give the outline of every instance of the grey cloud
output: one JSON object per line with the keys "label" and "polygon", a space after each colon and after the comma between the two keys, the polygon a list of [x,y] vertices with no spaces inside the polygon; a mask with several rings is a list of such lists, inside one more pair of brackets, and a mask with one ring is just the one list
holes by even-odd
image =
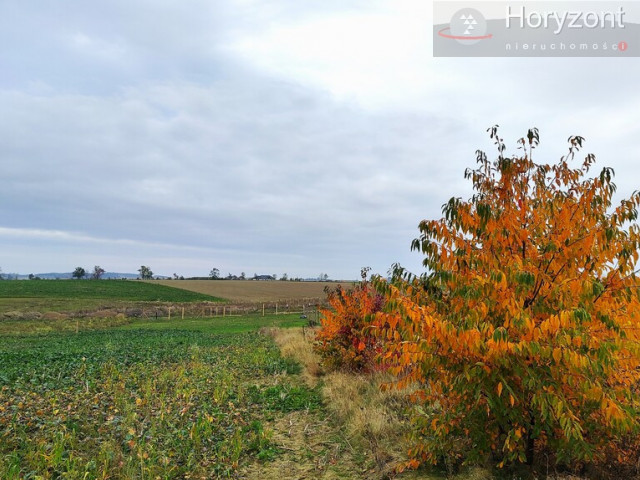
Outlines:
{"label": "grey cloud", "polygon": [[[82,262],[132,271],[149,262],[157,273],[205,274],[213,266],[236,273],[272,273],[308,276],[326,272],[335,277],[356,277],[362,265],[383,273],[395,260],[419,271],[420,256],[408,250],[420,219],[440,217],[440,207],[450,196],[470,196],[469,184],[461,178],[465,167],[474,165],[475,149],[493,150],[484,130],[493,123],[501,123],[510,152],[515,152],[515,140],[531,126],[539,126],[543,138],[540,157],[551,162],[563,154],[567,135],[585,134],[603,163],[635,172],[637,121],[610,127],[618,115],[633,120],[639,100],[634,81],[639,69],[631,63],[558,62],[466,60],[433,64],[451,72],[451,87],[440,86],[422,103],[370,111],[353,101],[338,100],[317,87],[257,71],[247,61],[234,58],[224,46],[236,37],[267,22],[366,7],[363,2],[315,2],[199,1],[188,4],[147,0],[135,3],[119,1],[91,3],[76,1],[35,6],[26,2],[0,5],[0,15],[12,20],[0,36],[0,56],[8,74],[0,76],[0,157],[4,181],[0,189],[0,227],[68,232],[75,240],[49,236],[19,238],[0,232],[0,264],[4,271],[72,268]],[[629,188],[636,182],[632,175],[622,175],[620,187]]]}
{"label": "grey cloud", "polygon": [[[284,252],[297,256],[301,270],[311,258],[329,255],[334,251],[378,250],[380,242],[392,242],[396,231],[398,219],[413,212],[412,225],[418,222],[417,212],[431,194],[417,178],[437,185],[441,166],[416,156],[440,130],[430,115],[408,119],[392,115],[367,115],[357,109],[337,104],[327,97],[301,87],[259,77],[243,78],[239,89],[224,81],[205,86],[178,84],[125,89],[115,96],[93,97],[79,95],[39,96],[4,91],[0,101],[12,113],[0,120],[0,131],[10,180],[3,190],[0,211],[8,227],[70,230],[111,238],[141,240],[170,238],[173,243],[218,249],[256,251],[266,255]],[[356,274],[361,262],[347,267]],[[396,261],[392,252],[385,263]]]}

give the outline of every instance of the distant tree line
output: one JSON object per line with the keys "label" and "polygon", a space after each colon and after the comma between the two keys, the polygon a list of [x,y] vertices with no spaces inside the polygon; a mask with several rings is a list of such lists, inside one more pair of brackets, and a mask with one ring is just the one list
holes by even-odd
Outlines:
{"label": "distant tree line", "polygon": [[[229,273],[223,277],[220,273],[220,269],[215,267],[210,270],[208,277],[202,277],[197,276],[191,277],[185,277],[176,273],[171,277],[156,277],[156,279],[165,278],[171,280],[233,280],[290,281],[329,281],[329,277],[327,273],[322,273],[316,278],[289,277],[288,273],[284,273],[278,278],[278,274],[264,275],[259,275],[255,272],[253,277],[248,277],[244,271],[239,275]],[[71,273],[71,278],[79,280],[86,279],[101,280],[106,272],[100,265],[95,265],[91,271],[79,266],[74,269]],[[139,275],[137,279],[150,280],[154,279],[154,274],[149,266],[143,265],[137,270]],[[19,279],[18,274],[5,274],[0,267],[0,280],[4,280]],[[40,280],[41,278],[33,274],[28,275],[29,280]]]}

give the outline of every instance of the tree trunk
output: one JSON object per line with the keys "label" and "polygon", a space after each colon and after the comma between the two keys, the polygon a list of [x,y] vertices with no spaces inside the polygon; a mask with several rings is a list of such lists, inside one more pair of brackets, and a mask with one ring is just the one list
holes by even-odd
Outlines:
{"label": "tree trunk", "polygon": [[534,453],[535,455],[534,444],[533,430],[535,423],[535,418],[531,412],[530,415],[530,424],[527,430],[526,445],[526,463],[528,466],[532,466],[534,461]]}

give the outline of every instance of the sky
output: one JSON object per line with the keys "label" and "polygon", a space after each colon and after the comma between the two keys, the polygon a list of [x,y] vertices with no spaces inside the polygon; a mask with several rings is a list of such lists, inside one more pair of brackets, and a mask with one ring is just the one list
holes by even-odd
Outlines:
{"label": "sky", "polygon": [[434,58],[432,54],[432,2],[408,0],[171,0],[33,0],[0,1],[0,160],[2,167],[0,193],[0,267],[4,273],[72,272],[77,265],[91,270],[95,264],[111,272],[135,272],[144,264],[160,275],[206,276],[213,267],[223,274],[272,274],[306,278],[326,273],[331,279],[356,279],[365,265],[383,275],[396,261],[419,275],[423,257],[409,248],[422,219],[441,218],[441,206],[453,196],[467,198],[473,193],[463,176],[465,168],[474,166],[477,148],[496,156],[486,128],[498,124],[509,154],[516,153],[516,141],[534,126],[541,132],[537,161],[554,162],[567,152],[567,137],[578,134],[586,138],[585,151],[596,154],[597,168],[613,166],[620,199],[640,188],[640,115],[640,58]]}

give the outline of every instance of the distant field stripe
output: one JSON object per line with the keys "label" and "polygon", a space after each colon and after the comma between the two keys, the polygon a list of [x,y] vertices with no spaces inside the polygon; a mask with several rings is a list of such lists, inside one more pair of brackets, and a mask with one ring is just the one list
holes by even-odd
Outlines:
{"label": "distant field stripe", "polygon": [[[165,285],[226,299],[235,302],[267,302],[308,299],[313,300],[326,298],[325,287],[335,288],[339,283],[333,282],[302,282],[280,281],[228,280],[163,280],[161,281],[150,281],[149,283]],[[347,281],[342,283],[345,287],[350,286],[353,282]]]}
{"label": "distant field stripe", "polygon": [[222,301],[223,299],[209,294],[190,291],[152,282],[143,282],[131,280],[11,280],[0,281],[0,298],[43,298],[84,299],[101,299],[135,301],[184,302],[211,301]]}

